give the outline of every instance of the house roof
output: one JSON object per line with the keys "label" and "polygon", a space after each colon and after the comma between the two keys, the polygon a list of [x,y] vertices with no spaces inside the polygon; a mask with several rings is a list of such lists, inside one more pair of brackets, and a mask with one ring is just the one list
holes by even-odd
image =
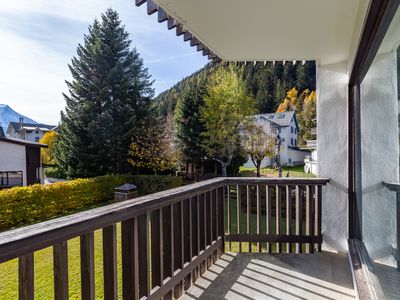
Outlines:
{"label": "house roof", "polygon": [[295,111],[289,111],[285,112],[276,113],[260,114],[252,116],[256,119],[262,118],[266,120],[276,124],[282,127],[286,127],[289,126],[292,120],[295,115]]}
{"label": "house roof", "polygon": [[[22,123],[23,127],[23,129],[27,130],[31,130],[31,131],[39,129],[40,130],[44,131],[48,131],[53,129],[57,127],[58,126],[45,124],[39,123],[34,124],[32,123]],[[18,122],[11,122],[10,121],[7,132],[11,127],[17,132],[21,131],[20,130],[20,123]]]}
{"label": "house roof", "polygon": [[343,61],[352,61],[367,10],[369,1],[361,0],[331,0],[327,1],[315,0],[304,0],[300,1],[286,0],[253,0],[249,1],[235,0],[136,0],[136,5],[147,4],[147,14],[158,13],[158,22],[167,22],[169,29],[176,28],[177,35],[184,35],[184,41],[189,41],[190,45],[197,47],[198,51],[206,50],[210,59],[231,62],[317,60],[323,65],[337,63]]}
{"label": "house roof", "polygon": [[47,148],[48,146],[48,145],[35,142],[33,142],[21,139],[6,137],[1,137],[0,135],[0,142],[15,144],[26,146],[35,147]]}

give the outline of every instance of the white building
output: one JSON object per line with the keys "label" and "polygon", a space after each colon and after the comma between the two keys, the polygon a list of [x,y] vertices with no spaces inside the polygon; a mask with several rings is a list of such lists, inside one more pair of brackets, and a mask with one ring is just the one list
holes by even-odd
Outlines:
{"label": "white building", "polygon": [[307,155],[305,158],[304,163],[304,170],[306,173],[310,173],[316,175],[318,175],[318,170],[317,165],[318,167],[317,145],[316,132],[317,132],[316,127],[315,127],[311,129],[311,134],[313,135],[313,139],[311,140],[307,140],[307,142],[306,149],[311,150],[311,155]]}
{"label": "white building", "polygon": [[47,145],[37,143],[19,139],[5,137],[0,135],[0,190],[6,188],[17,186],[24,186],[37,183],[43,183],[43,178],[42,165],[40,151],[41,147],[47,147]]}
{"label": "white building", "polygon": [[39,142],[42,137],[43,137],[45,133],[56,128],[57,126],[38,123],[34,124],[28,123],[24,123],[21,117],[19,122],[10,122],[7,129],[6,133],[8,137],[21,139],[33,142]]}
{"label": "white building", "polygon": [[[279,138],[281,142],[280,152],[279,154],[281,165],[286,166],[303,165],[305,157],[311,153],[306,150],[302,150],[298,148],[298,142],[299,127],[296,116],[295,111],[288,111],[288,112],[261,114],[253,116],[255,122],[263,126],[265,132],[272,134],[278,131],[279,133]],[[262,162],[261,167],[272,166],[275,161],[274,159],[266,158]],[[244,167],[255,167],[250,158],[245,164]]]}

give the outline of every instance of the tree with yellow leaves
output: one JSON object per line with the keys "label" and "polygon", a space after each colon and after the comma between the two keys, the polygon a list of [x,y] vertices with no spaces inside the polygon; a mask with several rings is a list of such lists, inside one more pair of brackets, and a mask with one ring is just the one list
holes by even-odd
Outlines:
{"label": "tree with yellow leaves", "polygon": [[48,148],[42,148],[41,151],[42,163],[45,164],[50,165],[54,165],[55,163],[54,150],[55,140],[57,136],[57,134],[55,131],[51,130],[51,131],[46,132],[40,140],[39,143],[45,144],[48,145]]}
{"label": "tree with yellow leaves", "polygon": [[136,134],[130,146],[128,162],[139,171],[141,169],[148,169],[152,170],[156,173],[174,169],[177,161],[177,152],[173,139],[173,134],[171,134],[171,124],[174,124],[173,119],[167,119],[164,124],[161,122],[156,122],[151,126],[144,127],[138,134]]}
{"label": "tree with yellow leaves", "polygon": [[204,105],[201,109],[201,119],[204,123],[206,130],[203,135],[205,139],[202,146],[209,157],[218,162],[221,166],[223,176],[227,176],[227,168],[230,164],[235,153],[240,146],[239,133],[239,126],[247,116],[253,114],[254,110],[254,99],[248,96],[246,90],[244,82],[238,75],[233,68],[221,68],[211,76],[208,94],[204,100]]}

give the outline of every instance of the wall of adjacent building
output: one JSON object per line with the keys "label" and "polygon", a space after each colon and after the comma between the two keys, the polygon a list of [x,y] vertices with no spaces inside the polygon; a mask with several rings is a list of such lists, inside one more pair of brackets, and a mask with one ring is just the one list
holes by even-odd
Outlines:
{"label": "wall of adjacent building", "polygon": [[26,157],[25,146],[21,145],[3,142],[0,141],[0,171],[23,171],[23,185],[26,185],[27,181],[26,174]]}
{"label": "wall of adjacent building", "polygon": [[333,250],[347,252],[348,224],[348,209],[347,200],[348,194],[347,190],[348,186],[348,145],[347,122],[348,118],[347,109],[347,87],[348,83],[347,68],[346,61],[331,65],[317,66],[316,74],[317,90],[317,128],[318,176],[324,178],[330,178],[330,183],[323,188],[322,209],[322,229],[324,242],[323,247],[328,250]]}

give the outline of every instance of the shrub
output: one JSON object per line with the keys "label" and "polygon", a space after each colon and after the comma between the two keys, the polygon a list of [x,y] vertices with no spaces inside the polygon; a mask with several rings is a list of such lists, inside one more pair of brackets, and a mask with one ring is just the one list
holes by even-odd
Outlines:
{"label": "shrub", "polygon": [[178,187],[182,185],[182,177],[173,176],[151,175],[127,175],[126,178],[127,182],[135,184],[138,188],[139,196],[145,195],[165,190]]}
{"label": "shrub", "polygon": [[0,231],[14,227],[42,221],[79,210],[104,203],[113,199],[114,188],[126,182],[135,183],[138,187],[139,195],[143,195],[156,192],[163,190],[180,186],[182,182],[181,178],[169,176],[141,176],[119,175],[108,175],[93,178],[79,179],[47,185],[42,185],[38,184],[25,187],[16,187],[0,191]]}

